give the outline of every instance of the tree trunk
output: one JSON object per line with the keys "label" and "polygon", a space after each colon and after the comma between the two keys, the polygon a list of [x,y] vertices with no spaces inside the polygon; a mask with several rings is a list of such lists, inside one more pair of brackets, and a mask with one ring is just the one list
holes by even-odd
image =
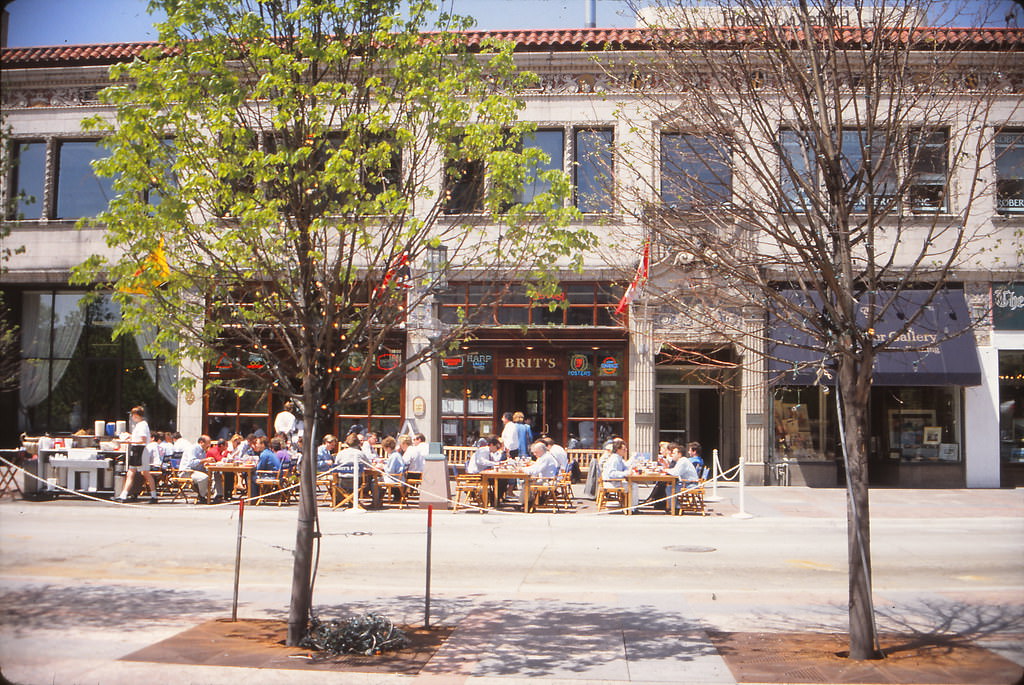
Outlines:
{"label": "tree trunk", "polygon": [[317,446],[313,444],[314,427],[318,413],[318,397],[314,394],[312,374],[307,374],[303,381],[303,419],[304,429],[302,467],[300,472],[299,505],[293,567],[293,575],[289,611],[287,641],[287,646],[297,646],[306,637],[312,601],[312,591],[311,584],[314,532],[316,517],[316,454]]}
{"label": "tree trunk", "polygon": [[[849,596],[849,654],[851,659],[862,660],[879,657],[876,649],[877,639],[872,598],[868,472],[868,437],[869,433],[867,404],[870,388],[870,375],[864,378],[863,363],[848,362],[840,368],[838,388],[846,459],[848,536]],[[866,373],[870,374],[872,364],[868,364]]]}

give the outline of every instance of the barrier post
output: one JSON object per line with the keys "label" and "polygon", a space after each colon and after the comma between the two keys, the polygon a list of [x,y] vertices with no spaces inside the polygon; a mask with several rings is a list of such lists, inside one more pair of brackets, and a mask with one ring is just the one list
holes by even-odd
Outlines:
{"label": "barrier post", "polygon": [[739,511],[731,516],[734,518],[743,519],[753,518],[753,516],[745,511],[745,459],[740,455],[738,476],[739,486]]}
{"label": "barrier post", "polygon": [[430,624],[430,596],[431,574],[431,549],[433,504],[427,506],[427,524],[426,547],[426,570],[425,593],[424,624],[424,628],[429,628]]}
{"label": "barrier post", "polygon": [[722,497],[719,496],[717,490],[719,477],[722,473],[719,458],[719,452],[717,448],[712,450],[712,491],[710,497],[705,497],[705,501],[712,502],[718,502],[722,501]]}
{"label": "barrier post", "polygon": [[234,579],[232,610],[231,619],[232,623],[237,621],[237,613],[238,595],[240,571],[240,562],[243,533],[243,524],[245,497],[239,498],[239,514],[238,519]]}

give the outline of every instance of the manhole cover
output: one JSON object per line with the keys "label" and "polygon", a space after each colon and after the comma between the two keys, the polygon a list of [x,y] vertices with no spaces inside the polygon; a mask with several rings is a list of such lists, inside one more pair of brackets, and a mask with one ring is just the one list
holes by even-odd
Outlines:
{"label": "manhole cover", "polygon": [[716,548],[707,546],[689,545],[674,545],[663,548],[668,551],[694,553],[703,553],[716,551]]}

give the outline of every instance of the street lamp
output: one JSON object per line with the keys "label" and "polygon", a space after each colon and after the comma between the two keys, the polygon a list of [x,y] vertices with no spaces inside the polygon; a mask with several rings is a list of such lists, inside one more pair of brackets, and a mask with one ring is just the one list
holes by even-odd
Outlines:
{"label": "street lamp", "polygon": [[427,247],[425,251],[427,262],[427,289],[430,293],[437,294],[448,289],[447,277],[448,263],[448,249],[446,245],[438,244],[439,245]]}

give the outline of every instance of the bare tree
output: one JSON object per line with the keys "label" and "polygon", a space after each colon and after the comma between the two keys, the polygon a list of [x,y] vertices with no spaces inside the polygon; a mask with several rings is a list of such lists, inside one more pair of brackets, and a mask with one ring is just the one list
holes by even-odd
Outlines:
{"label": "bare tree", "polygon": [[[1020,115],[1020,68],[1008,59],[1020,47],[1021,33],[922,28],[933,9],[920,3],[802,2],[783,5],[753,0],[716,4],[662,3],[640,15],[648,21],[649,54],[601,56],[611,72],[623,77],[623,117],[652,122],[650,127],[635,126],[636,137],[648,152],[620,148],[617,163],[652,158],[660,162],[660,178],[638,168],[639,195],[621,197],[652,245],[652,270],[667,264],[676,275],[672,286],[648,293],[649,300],[671,308],[697,326],[706,326],[711,312],[716,333],[741,349],[792,363],[792,371],[810,372],[818,384],[834,387],[848,491],[850,658],[869,659],[879,653],[871,596],[870,537],[867,462],[871,426],[867,410],[875,360],[892,349],[921,350],[922,343],[907,342],[908,334],[948,283],[973,272],[1018,266],[1008,231],[990,220],[994,162],[990,142],[1003,123]],[[901,311],[901,326],[882,335],[882,324],[895,309]],[[775,344],[784,329],[798,359]]]}

